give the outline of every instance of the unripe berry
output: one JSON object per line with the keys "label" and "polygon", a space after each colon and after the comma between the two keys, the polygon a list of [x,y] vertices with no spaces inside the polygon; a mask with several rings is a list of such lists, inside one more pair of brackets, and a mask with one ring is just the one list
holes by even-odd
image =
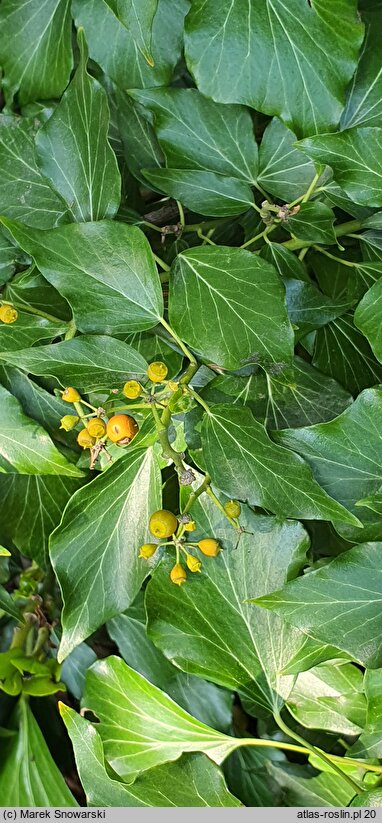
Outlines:
{"label": "unripe berry", "polygon": [[96,439],[90,435],[87,429],[82,429],[79,433],[77,437],[77,441],[80,446],[84,449],[89,449],[95,445]]}
{"label": "unripe berry", "polygon": [[168,381],[167,386],[167,388],[171,390],[173,392],[177,391],[179,387],[179,383],[171,380],[172,381]]}
{"label": "unripe berry", "polygon": [[184,525],[184,530],[187,532],[192,532],[196,530],[196,524],[194,520],[190,520],[189,522]]}
{"label": "unripe berry", "polygon": [[158,548],[158,544],[150,543],[146,543],[148,544],[143,544],[140,548],[139,553],[139,557],[143,558],[148,559],[154,555]]}
{"label": "unripe berry", "polygon": [[97,438],[101,438],[106,432],[106,425],[101,418],[94,418],[90,419],[86,425],[88,431],[91,436]]}
{"label": "unripe berry", "polygon": [[79,393],[75,388],[71,387],[66,387],[62,393],[62,400],[63,400],[69,403],[79,402],[81,399],[81,397]]}
{"label": "unripe berry", "polygon": [[170,578],[173,583],[180,586],[186,582],[187,576],[186,571],[180,563],[176,563],[171,570],[170,574]]}
{"label": "unripe berry", "polygon": [[60,429],[62,429],[66,431],[70,431],[71,430],[76,426],[79,421],[79,417],[75,415],[66,415],[61,418],[60,423]]}
{"label": "unripe berry", "polygon": [[0,308],[0,321],[6,324],[11,324],[15,322],[18,318],[18,314],[17,310],[12,307],[11,305],[7,304],[3,304]]}
{"label": "unripe berry", "polygon": [[155,383],[160,383],[164,381],[168,373],[168,369],[166,365],[161,361],[156,361],[148,365],[147,375],[150,380]]}
{"label": "unripe berry", "polygon": [[205,555],[210,557],[214,557],[218,555],[221,550],[219,543],[216,539],[210,538],[205,538],[198,542],[198,546],[201,552]]}
{"label": "unripe berry", "polygon": [[117,414],[109,419],[106,429],[108,438],[113,442],[116,443],[121,441],[130,442],[137,433],[139,429],[138,425],[134,418],[128,415],[122,414]]}
{"label": "unripe berry", "polygon": [[131,380],[126,382],[123,388],[123,393],[126,398],[131,399],[136,399],[142,394],[143,388],[136,380]]}
{"label": "unripe berry", "polygon": [[200,572],[202,565],[201,561],[197,558],[192,555],[188,554],[187,554],[186,558],[186,562],[188,569],[192,572]]}
{"label": "unripe berry", "polygon": [[177,518],[172,512],[165,510],[158,510],[150,516],[149,527],[151,533],[158,538],[167,538],[172,536],[176,532],[178,524]]}
{"label": "unripe berry", "polygon": [[230,500],[224,504],[224,509],[227,515],[232,518],[237,518],[240,516],[241,510],[241,506],[238,500]]}

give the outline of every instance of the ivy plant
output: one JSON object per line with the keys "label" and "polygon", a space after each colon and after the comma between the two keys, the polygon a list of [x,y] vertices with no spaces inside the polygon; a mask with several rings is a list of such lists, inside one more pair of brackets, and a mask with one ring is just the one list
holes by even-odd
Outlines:
{"label": "ivy plant", "polygon": [[382,806],[382,275],[382,5],[374,0],[48,0],[0,0],[0,798],[4,806]]}

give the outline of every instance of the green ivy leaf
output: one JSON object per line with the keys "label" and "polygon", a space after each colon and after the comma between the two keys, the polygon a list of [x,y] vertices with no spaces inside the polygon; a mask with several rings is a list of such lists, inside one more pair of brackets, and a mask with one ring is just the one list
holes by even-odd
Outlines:
{"label": "green ivy leaf", "polygon": [[280,0],[263,0],[255,5],[244,0],[233,3],[225,0],[217,7],[214,0],[193,0],[191,11],[187,17],[185,46],[187,63],[201,93],[223,103],[244,103],[267,114],[279,116],[298,136],[330,131],[337,126],[342,110],[346,87],[353,74],[363,35],[363,28],[356,16],[356,2],[352,0],[312,0],[311,4],[301,0],[289,0],[287,5]]}
{"label": "green ivy leaf", "polygon": [[284,364],[290,362],[292,356],[293,332],[287,317],[284,289],[273,267],[245,250],[223,247],[205,247],[182,252],[177,258],[170,276],[170,296],[169,305],[170,321],[177,332],[190,346],[212,362],[229,369],[239,368],[252,359],[270,366],[276,362]]}
{"label": "green ivy leaf", "polygon": [[363,692],[363,675],[352,663],[330,661],[328,665],[322,664],[308,671],[299,674],[288,700],[288,708],[299,723],[306,728],[318,728],[344,735],[354,736],[360,733],[365,723],[366,704]]}
{"label": "green ivy leaf", "polygon": [[0,585],[0,610],[8,615],[9,615],[19,621],[22,619],[21,614],[15,602],[10,595],[2,585]]}
{"label": "green ivy leaf", "polygon": [[325,295],[311,284],[289,278],[285,280],[286,297],[289,317],[292,324],[297,327],[295,335],[298,340],[311,331],[326,325],[348,311],[353,302],[346,297],[331,298]]}
{"label": "green ivy leaf", "polygon": [[155,65],[151,52],[152,42],[152,31],[153,21],[157,8],[158,0],[147,0],[143,5],[137,0],[117,0],[117,8],[119,18],[129,31],[134,39],[140,51],[148,64],[152,67]]}
{"label": "green ivy leaf", "polygon": [[0,358],[3,353],[31,347],[44,340],[51,340],[64,334],[67,330],[67,323],[50,320],[45,318],[19,311],[17,321],[12,325],[0,324]]}
{"label": "green ivy leaf", "polygon": [[241,804],[227,791],[221,771],[203,755],[192,755],[185,757],[175,763],[151,769],[145,774],[135,780],[133,784],[127,784],[110,777],[105,766],[102,742],[96,727],[65,705],[61,704],[61,714],[71,739],[81,780],[86,793],[89,806],[105,806],[132,807],[185,806],[193,807],[206,806],[237,806]]}
{"label": "green ivy leaf", "polygon": [[382,277],[369,289],[359,304],[354,315],[354,320],[355,324],[367,339],[375,355],[382,362],[382,345],[381,322],[382,300]]}
{"label": "green ivy leaf", "polygon": [[315,340],[313,360],[313,365],[318,368],[324,373],[334,378],[352,394],[356,394],[368,387],[382,381],[382,366],[374,356],[369,344],[365,338],[354,325],[352,314],[346,314],[318,330]]}
{"label": "green ivy leaf", "polygon": [[161,169],[143,169],[142,173],[145,179],[151,183],[154,188],[182,202],[190,209],[200,214],[217,217],[241,214],[253,206],[253,196],[251,188],[247,183],[238,179],[204,171],[181,169]]}
{"label": "green ivy leaf", "polygon": [[143,233],[139,228],[109,221],[90,223],[73,224],[50,231],[34,230],[3,217],[2,222],[15,242],[32,256],[44,277],[67,299],[72,308],[75,322],[80,331],[100,334],[126,333],[144,330],[155,326],[162,316],[163,300],[158,273],[150,247]]}
{"label": "green ivy leaf", "polygon": [[213,411],[205,415],[202,428],[203,453],[207,469],[217,487],[227,495],[248,501],[250,505],[261,506],[280,516],[308,519],[322,519],[356,526],[360,524],[358,519],[328,495],[314,479],[309,467],[300,457],[273,443],[261,425],[253,417],[249,409],[226,405],[214,406]]}
{"label": "green ivy leaf", "polygon": [[110,469],[73,495],[66,508],[61,523],[51,536],[50,545],[51,559],[62,590],[64,605],[62,614],[63,636],[60,644],[59,657],[61,661],[79,644],[107,620],[126,609],[136,596],[144,580],[150,572],[152,564],[138,557],[139,547],[149,540],[148,522],[151,513],[160,508],[161,490],[160,476],[152,450],[136,450],[127,453],[113,464]]}
{"label": "green ivy leaf", "polygon": [[380,60],[378,59],[380,42],[379,37],[382,24],[382,17],[381,10],[376,3],[374,8],[370,7],[362,10],[362,18],[366,25],[366,33],[358,65],[349,90],[345,108],[341,118],[341,129],[347,129],[358,125],[381,126],[382,110],[381,102],[382,98],[382,73]]}
{"label": "green ivy leaf", "polygon": [[0,61],[5,75],[3,83],[9,103],[17,91],[20,105],[24,105],[37,99],[46,99],[58,97],[64,90],[69,80],[73,62],[71,42],[70,0],[50,0],[42,5],[40,0],[21,0],[15,5],[14,0],[6,0],[1,4],[0,19]]}
{"label": "green ivy leaf", "polygon": [[331,245],[336,243],[336,239],[333,225],[335,217],[333,210],[321,202],[311,202],[309,203],[302,203],[298,213],[287,218],[286,225],[290,232],[301,240],[308,241],[312,243],[327,244]]}
{"label": "green ivy leaf", "polygon": [[338,775],[330,772],[319,773],[311,768],[290,763],[284,764],[269,763],[267,770],[269,774],[276,782],[282,791],[283,805],[290,807],[332,807],[347,806],[355,793],[347,783],[338,779]]}
{"label": "green ivy leaf", "polygon": [[0,358],[34,375],[55,377],[63,386],[72,385],[85,392],[121,387],[128,378],[146,379],[147,363],[135,349],[123,342],[107,336],[85,335],[77,338],[41,347],[25,349],[15,352],[0,352]]}
{"label": "green ivy leaf", "polygon": [[280,119],[274,118],[266,128],[259,149],[259,166],[258,183],[268,192],[286,202],[290,202],[298,198],[306,192],[315,175],[315,169],[314,164],[295,148],[296,136]]}
{"label": "green ivy leaf", "polygon": [[41,731],[26,700],[22,698],[18,702],[14,718],[14,723],[17,727],[17,733],[2,743],[2,756],[0,764],[0,792],[2,800],[6,806],[19,807],[47,807],[57,804],[64,807],[72,807],[77,805],[50,753]]}
{"label": "green ivy leaf", "polygon": [[367,704],[366,721],[361,735],[351,748],[349,756],[359,758],[380,758],[382,755],[382,731],[381,714],[382,704],[381,695],[382,673],[381,669],[372,670],[368,669],[365,673],[364,678],[364,687]]}
{"label": "green ivy leaf", "polygon": [[114,217],[119,207],[121,192],[121,182],[116,158],[107,139],[109,124],[109,112],[106,93],[100,85],[87,71],[88,52],[82,29],[78,34],[78,41],[80,52],[80,61],[73,79],[53,113],[37,134],[36,141],[38,165],[44,177],[48,179],[52,187],[65,203],[72,220],[83,222]]}
{"label": "green ivy leaf", "polygon": [[25,415],[17,399],[8,392],[4,387],[0,386],[0,472],[12,473],[16,472],[25,475],[61,475],[74,478],[83,476],[82,472],[74,465],[68,461],[54,445],[49,436],[44,429]]}
{"label": "green ivy leaf", "polygon": [[349,654],[358,662],[370,668],[378,668],[382,661],[382,650],[380,640],[382,625],[381,610],[382,592],[380,568],[380,555],[382,547],[380,543],[366,543],[346,551],[323,568],[311,572],[303,578],[289,582],[280,591],[255,599],[255,603],[280,615],[289,623],[318,640],[335,645]]}

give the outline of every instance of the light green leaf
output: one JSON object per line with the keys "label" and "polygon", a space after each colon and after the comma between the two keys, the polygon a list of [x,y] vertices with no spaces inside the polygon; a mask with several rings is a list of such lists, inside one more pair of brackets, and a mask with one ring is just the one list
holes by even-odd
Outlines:
{"label": "light green leaf", "polygon": [[151,52],[152,31],[153,21],[157,8],[158,0],[147,0],[143,3],[138,0],[117,0],[118,17],[130,32],[147,63],[153,68],[154,62]]}
{"label": "light green leaf", "polygon": [[183,753],[199,751],[207,754],[213,762],[219,764],[240,745],[240,740],[225,735],[201,723],[181,708],[167,695],[125,664],[120,658],[110,657],[94,664],[87,674],[84,703],[99,718],[97,729],[102,739],[106,760],[118,775],[130,783],[142,772],[166,762],[175,760]]}
{"label": "light green leaf", "polygon": [[355,328],[352,314],[346,314],[317,331],[314,348],[313,365],[332,377],[353,394],[357,394],[365,388],[382,381],[382,366],[375,357],[365,337]]}
{"label": "light green leaf", "polygon": [[205,415],[202,428],[203,453],[208,472],[219,489],[231,497],[247,500],[250,505],[261,506],[280,516],[308,519],[320,519],[356,525],[360,522],[341,505],[331,498],[315,481],[308,465],[298,456],[272,442],[261,424],[256,421],[249,409],[222,405],[214,407],[213,411]]}
{"label": "light green leaf", "polygon": [[102,87],[87,71],[88,52],[82,29],[78,34],[78,40],[80,51],[80,61],[73,79],[51,116],[38,132],[36,139],[37,159],[41,172],[65,203],[72,220],[82,222],[114,217],[119,207],[121,192],[121,182],[116,158],[107,139],[109,124],[109,112],[106,93]]}
{"label": "light green leaf", "polygon": [[23,118],[4,115],[0,115],[0,213],[21,221],[31,226],[42,228],[50,228],[67,221],[68,217],[65,205],[44,179],[39,170],[36,163],[34,138],[35,134],[35,125],[33,121]]}
{"label": "light green leaf", "polygon": [[367,667],[378,668],[382,662],[382,647],[380,639],[382,628],[382,579],[380,558],[382,549],[382,543],[365,543],[347,551],[322,568],[311,572],[306,576],[288,583],[280,591],[255,599],[256,604],[277,613],[289,623],[318,640],[334,645],[348,653],[358,662]]}
{"label": "light green leaf", "polygon": [[65,506],[70,498],[82,483],[81,479],[74,479],[61,476],[48,476],[8,474],[0,474],[0,493],[2,504],[0,511],[0,528],[3,537],[11,546],[12,542],[23,554],[32,559],[43,569],[47,568],[49,559],[48,554],[48,545],[49,535],[59,523]]}
{"label": "light green leaf", "polygon": [[303,0],[263,0],[255,3],[250,0],[225,0],[217,6],[214,0],[193,0],[191,10],[187,17],[185,47],[187,64],[201,93],[223,103],[244,103],[269,115],[277,115],[299,136],[329,131],[336,127],[342,111],[346,87],[354,72],[363,34],[363,28],[356,16],[356,2],[345,0],[312,0],[311,4]]}
{"label": "light green leaf", "polygon": [[258,183],[268,192],[286,202],[290,202],[300,197],[308,188],[315,175],[315,169],[314,164],[295,148],[296,136],[280,119],[274,118],[265,130],[259,149],[259,166]]}
{"label": "light green leaf", "polygon": [[276,782],[283,791],[283,805],[289,807],[331,807],[347,806],[354,794],[350,786],[342,780],[338,780],[338,774],[327,772],[319,773],[311,768],[290,763],[285,764],[268,763],[267,770],[269,774]]}
{"label": "light green leaf", "polygon": [[10,102],[17,91],[19,104],[24,105],[37,99],[46,99],[59,97],[68,83],[73,62],[71,43],[71,21],[69,0],[49,0],[43,3],[38,0],[6,0],[1,4],[0,17],[0,62],[4,71],[3,84]]}
{"label": "light green leaf", "polygon": [[361,508],[356,508],[357,501],[377,491],[382,483],[382,391],[378,389],[367,389],[360,394],[353,404],[334,420],[305,428],[286,430],[274,433],[274,439],[279,443],[299,453],[310,465],[317,481],[323,489],[349,510],[357,514],[364,526],[362,532],[337,523],[336,527],[348,540],[361,541],[374,540],[382,538],[382,525],[371,525],[369,532],[368,511]]}
{"label": "light green leaf", "polygon": [[380,126],[382,122],[382,66],[379,58],[380,40],[380,33],[382,26],[382,16],[381,9],[376,2],[375,7],[362,11],[362,17],[366,25],[366,33],[358,65],[347,96],[346,106],[341,119],[341,128],[346,129],[359,125]]}
{"label": "light green leaf", "polygon": [[366,807],[377,808],[382,806],[382,789],[376,789],[367,792],[363,792],[354,798],[350,805],[353,807]]}
{"label": "light green leaf", "polygon": [[4,387],[0,386],[0,472],[11,473],[15,472],[26,475],[62,475],[74,478],[82,476],[82,472],[59,452],[44,429],[25,415],[17,399],[7,391]]}
{"label": "light green leaf", "polygon": [[254,135],[252,121],[249,113],[244,107],[223,105],[206,98],[195,89],[174,89],[152,89],[133,92],[132,96],[153,114],[155,131],[169,167],[176,169],[190,169],[211,172],[239,179],[253,184],[256,180],[257,168],[257,146]]}
{"label": "light green leaf", "polygon": [[366,670],[364,677],[364,685],[367,704],[366,722],[362,734],[352,747],[349,756],[359,758],[378,758],[382,757],[382,700],[381,696],[382,692],[381,688],[382,684],[382,670],[380,668],[373,670]]}
{"label": "light green leaf", "polygon": [[288,230],[299,239],[312,243],[327,244],[331,245],[336,243],[336,237],[334,231],[333,225],[335,217],[333,210],[321,202],[310,202],[306,203],[302,203],[299,210],[296,214],[289,217],[285,223]]}
{"label": "light green leaf", "polygon": [[333,170],[335,181],[355,203],[366,206],[378,207],[382,205],[382,165],[381,161],[382,137],[382,129],[371,127],[356,127],[346,131],[318,136],[311,137],[300,142],[299,147],[316,162],[329,165]]}
{"label": "light green leaf", "polygon": [[175,262],[170,277],[170,295],[169,304],[170,322],[181,338],[210,361],[228,369],[239,368],[249,361],[253,360],[269,366],[275,362],[285,364],[291,361],[293,350],[293,332],[287,316],[284,288],[275,270],[271,265],[245,250],[226,247],[207,247],[183,251]]}
{"label": "light green leaf", "polygon": [[97,731],[97,727],[77,714],[64,704],[60,704],[60,711],[72,741],[79,775],[86,794],[88,806],[103,806],[132,807],[184,806],[188,807],[211,806],[237,806],[241,804],[227,791],[221,771],[203,755],[192,755],[183,757],[175,763],[157,767],[137,778],[133,784],[126,784],[110,777],[106,769],[102,741]]}
{"label": "light green leaf", "polygon": [[221,731],[227,731],[231,723],[232,715],[232,694],[205,680],[178,670],[168,661],[148,636],[145,625],[146,619],[142,597],[142,609],[134,605],[124,614],[118,615],[106,624],[108,633],[117,645],[122,656],[126,663],[164,691],[183,708],[199,720]]}
{"label": "light green leaf", "polygon": [[74,319],[79,330],[86,333],[129,333],[154,327],[162,317],[163,299],[159,277],[148,241],[139,228],[111,221],[100,221],[93,223],[72,224],[50,231],[34,230],[3,217],[2,222],[15,242],[32,256],[44,277],[64,296],[72,307]]}
{"label": "light green leaf", "polygon": [[253,206],[253,196],[250,186],[242,180],[204,171],[181,169],[161,169],[143,169],[141,174],[157,189],[180,201],[191,210],[203,215],[221,217],[241,214]]}
{"label": "light green leaf", "polygon": [[135,598],[144,580],[150,572],[152,564],[138,557],[139,547],[150,539],[148,528],[149,518],[152,512],[160,508],[161,492],[161,477],[151,449],[128,452],[105,472],[74,494],[65,510],[61,523],[51,536],[50,544],[51,560],[61,587],[64,603],[62,615],[63,633],[59,651],[59,659],[63,661],[71,651],[107,620],[126,609]]}
{"label": "light green leaf", "polygon": [[123,342],[107,336],[85,335],[74,339],[39,347],[12,352],[0,352],[0,358],[34,375],[55,377],[63,386],[72,385],[85,392],[120,387],[128,378],[143,379],[146,375],[147,363],[135,349]]}
{"label": "light green leaf", "polygon": [[149,65],[140,50],[133,32],[128,30],[117,17],[117,2],[113,6],[105,0],[73,0],[72,11],[77,28],[83,26],[89,49],[90,57],[99,64],[105,73],[123,90],[167,85],[170,81],[175,67],[181,54],[184,19],[189,7],[188,0],[158,0],[158,8],[153,20],[152,37],[152,52],[153,66]]}
{"label": "light green leaf", "polygon": [[6,806],[20,807],[49,807],[56,804],[63,807],[72,807],[77,805],[52,757],[39,727],[26,700],[21,698],[18,703],[14,717],[14,725],[17,725],[17,733],[2,743],[2,756],[0,762],[0,794],[2,801]]}
{"label": "light green leaf", "polygon": [[68,328],[65,322],[56,322],[34,315],[19,311],[17,321],[12,325],[0,324],[0,353],[16,351],[20,349],[32,347],[37,343],[44,340],[51,340],[64,334]]}
{"label": "light green leaf", "polygon": [[363,693],[363,677],[361,671],[352,664],[348,663],[330,661],[328,665],[322,664],[310,670],[299,674],[292,691],[288,698],[288,708],[297,721],[307,728],[317,728],[343,735],[355,736],[361,732],[365,722],[366,703]]}
{"label": "light green leaf", "polygon": [[382,307],[382,277],[368,290],[356,309],[354,316],[354,323],[368,340],[373,351],[378,360],[382,362],[382,333],[381,329]]}
{"label": "light green leaf", "polygon": [[247,705],[268,711],[279,711],[292,687],[294,678],[281,676],[282,670],[305,640],[299,632],[292,631],[278,620],[265,619],[260,610],[248,605],[248,599],[255,593],[272,591],[300,570],[304,564],[309,543],[306,533],[300,524],[256,515],[245,508],[239,522],[246,529],[237,545],[237,536],[208,497],[204,495],[193,505],[192,512],[198,525],[198,531],[193,533],[193,541],[212,533],[221,543],[223,550],[217,558],[202,558],[202,573],[191,575],[183,587],[175,590],[168,576],[174,560],[170,557],[157,568],[146,590],[146,603],[149,635],[157,646],[181,669],[240,692]]}

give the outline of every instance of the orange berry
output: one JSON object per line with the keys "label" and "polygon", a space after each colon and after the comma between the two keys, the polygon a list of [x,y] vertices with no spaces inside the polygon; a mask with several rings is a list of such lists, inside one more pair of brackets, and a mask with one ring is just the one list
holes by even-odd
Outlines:
{"label": "orange berry", "polygon": [[124,440],[129,443],[137,433],[140,428],[134,418],[128,415],[122,414],[117,414],[110,418],[107,424],[106,429],[108,438],[114,443]]}
{"label": "orange berry", "polygon": [[170,578],[173,583],[180,586],[186,582],[187,576],[186,571],[180,563],[176,563],[171,570],[170,574]]}
{"label": "orange berry", "polygon": [[62,393],[62,399],[67,402],[70,403],[78,402],[82,399],[79,393],[75,388],[71,387],[66,387]]}
{"label": "orange berry", "polygon": [[18,313],[16,309],[14,309],[11,305],[7,304],[3,304],[0,308],[0,321],[6,324],[11,324],[16,321],[18,317]]}
{"label": "orange berry", "polygon": [[167,538],[176,532],[178,525],[177,517],[172,512],[165,510],[159,510],[151,515],[149,523],[149,528],[151,533],[158,538]]}
{"label": "orange berry", "polygon": [[216,539],[210,538],[205,538],[198,542],[198,546],[201,552],[205,555],[210,557],[214,557],[218,555],[221,550],[219,543]]}
{"label": "orange berry", "polygon": [[95,438],[91,436],[86,428],[82,429],[77,436],[77,441],[80,446],[84,449],[90,449],[95,444],[96,440]]}
{"label": "orange berry", "polygon": [[160,383],[164,381],[168,373],[168,369],[166,365],[161,361],[155,361],[149,365],[147,371],[147,375],[150,380],[155,383]]}
{"label": "orange berry", "polygon": [[91,418],[86,425],[88,431],[91,436],[97,438],[101,438],[106,432],[106,425],[101,418]]}

